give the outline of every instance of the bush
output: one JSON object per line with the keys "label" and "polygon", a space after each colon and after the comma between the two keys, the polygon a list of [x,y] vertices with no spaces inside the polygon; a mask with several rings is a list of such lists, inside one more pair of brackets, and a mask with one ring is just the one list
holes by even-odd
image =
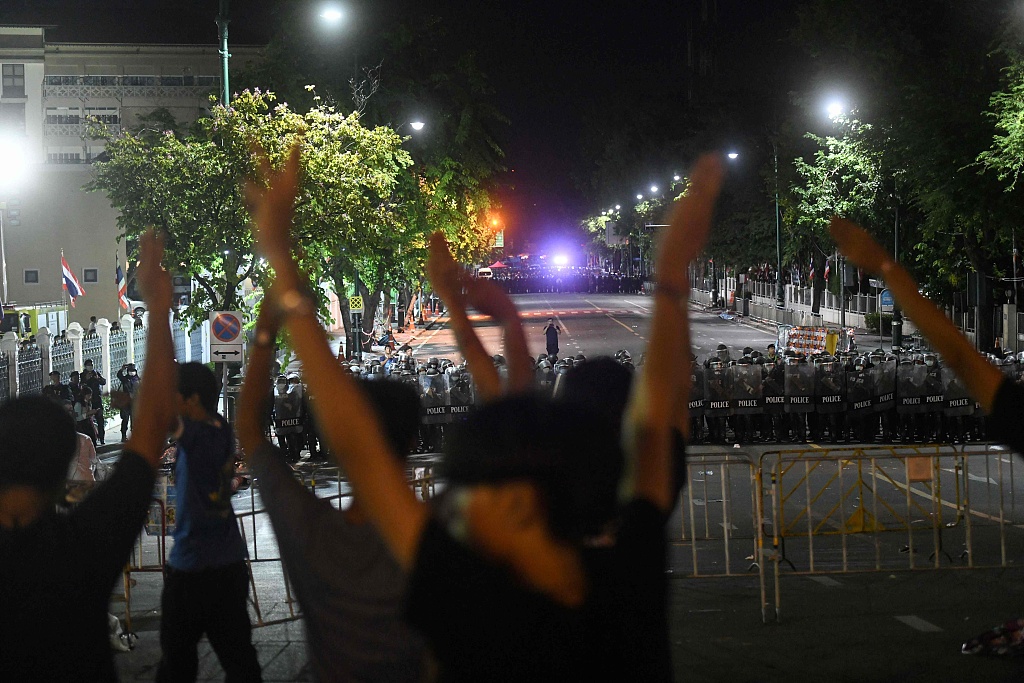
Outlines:
{"label": "bush", "polygon": [[[865,324],[870,331],[878,335],[879,329],[879,313],[870,313],[865,315]],[[882,332],[883,335],[892,335],[892,314],[881,314]]]}

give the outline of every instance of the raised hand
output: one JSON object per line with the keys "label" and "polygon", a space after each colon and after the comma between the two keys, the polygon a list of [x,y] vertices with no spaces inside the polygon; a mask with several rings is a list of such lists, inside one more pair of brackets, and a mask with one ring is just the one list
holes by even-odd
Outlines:
{"label": "raised hand", "polygon": [[874,240],[864,229],[850,221],[839,217],[833,217],[830,226],[830,232],[840,251],[859,267],[876,274],[880,273],[884,264],[889,260],[889,256],[885,249]]}
{"label": "raised hand", "polygon": [[254,226],[254,235],[259,249],[277,270],[287,261],[291,261],[292,238],[291,231],[294,203],[298,188],[300,149],[297,144],[292,149],[282,169],[276,173],[272,171],[265,155],[260,150],[256,151],[259,161],[259,172],[257,182],[248,184],[246,190]]}
{"label": "raised hand", "polygon": [[164,310],[170,309],[173,297],[173,287],[170,275],[163,267],[161,263],[164,253],[164,246],[163,237],[154,229],[149,229],[140,240],[141,260],[137,275],[144,299],[151,311]]}
{"label": "raised hand", "polygon": [[686,196],[676,204],[669,226],[662,235],[658,246],[656,263],[659,283],[681,292],[688,287],[687,266],[703,249],[710,231],[711,220],[723,179],[723,167],[720,154],[705,154],[697,160],[690,178],[690,185]]}
{"label": "raised hand", "polygon": [[452,257],[445,238],[442,232],[438,231],[431,235],[429,243],[429,255],[426,266],[430,281],[443,300],[450,302],[459,294],[461,287],[458,266]]}

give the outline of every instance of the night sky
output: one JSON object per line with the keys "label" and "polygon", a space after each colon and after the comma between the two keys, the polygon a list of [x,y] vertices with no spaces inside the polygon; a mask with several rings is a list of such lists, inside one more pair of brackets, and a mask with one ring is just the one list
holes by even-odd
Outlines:
{"label": "night sky", "polygon": [[[553,2],[549,0],[477,1],[436,0],[427,4],[410,0],[337,0],[349,14],[347,32],[427,12],[443,18],[462,46],[474,48],[496,91],[496,103],[512,122],[501,139],[510,173],[500,194],[507,220],[530,234],[559,232],[574,225],[608,198],[591,196],[582,187],[596,162],[583,149],[581,133],[588,124],[598,123],[606,106],[657,96],[661,90],[677,93],[682,74],[678,66],[684,60],[686,19],[716,0],[649,1],[590,3]],[[59,41],[216,43],[216,0],[6,0],[0,7],[0,21],[7,23],[38,23],[54,25],[49,39]],[[272,36],[274,9],[281,0],[235,0],[231,4],[231,43],[262,44]],[[762,0],[717,0],[723,24],[735,25],[736,32],[724,31],[718,40],[727,53],[731,40],[742,40],[743,30],[756,30],[768,6],[780,5]],[[309,6],[311,17],[319,11],[319,2],[289,3]]]}

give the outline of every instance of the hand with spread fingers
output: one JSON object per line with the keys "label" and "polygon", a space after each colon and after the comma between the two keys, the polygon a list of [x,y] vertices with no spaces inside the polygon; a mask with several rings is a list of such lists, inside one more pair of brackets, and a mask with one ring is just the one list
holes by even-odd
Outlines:
{"label": "hand with spread fingers", "polygon": [[850,221],[839,217],[833,217],[830,226],[830,232],[838,247],[855,265],[869,272],[879,274],[890,257],[884,248],[875,241],[864,229]]}
{"label": "hand with spread fingers", "polygon": [[163,267],[161,263],[164,255],[164,245],[163,236],[154,229],[149,229],[140,240],[140,253],[141,257],[137,275],[142,292],[150,311],[165,311],[170,309],[173,298],[173,288],[170,275]]}
{"label": "hand with spread fingers", "polygon": [[428,277],[435,290],[443,300],[451,304],[461,293],[462,285],[458,266],[451,255],[447,242],[442,232],[438,231],[431,235],[428,249],[429,255],[426,266]]}
{"label": "hand with spread fingers", "polygon": [[669,228],[665,228],[658,245],[656,263],[659,283],[673,290],[682,291],[688,289],[687,266],[703,249],[710,232],[711,219],[720,190],[723,177],[723,165],[719,154],[705,154],[698,159],[691,174],[687,195],[675,204]]}
{"label": "hand with spread fingers", "polygon": [[259,251],[265,256],[273,267],[278,270],[290,263],[294,266],[291,254],[293,243],[291,232],[295,198],[298,193],[300,148],[297,143],[292,148],[281,171],[273,172],[265,155],[260,150],[256,151],[259,161],[259,176],[257,181],[247,185],[246,192],[250,204],[254,227],[254,233]]}

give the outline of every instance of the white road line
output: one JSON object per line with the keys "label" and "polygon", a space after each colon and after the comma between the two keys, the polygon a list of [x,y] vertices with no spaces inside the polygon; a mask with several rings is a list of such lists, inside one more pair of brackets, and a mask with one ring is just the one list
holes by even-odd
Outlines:
{"label": "white road line", "polygon": [[838,587],[843,585],[838,581],[830,577],[824,576],[808,576],[809,579],[824,586],[831,587]]}
{"label": "white road line", "polygon": [[648,313],[650,312],[650,308],[629,300],[623,300],[628,304],[635,306]]}
{"label": "white road line", "polygon": [[903,616],[894,616],[895,619],[919,631],[927,633],[933,633],[942,632],[943,629],[915,615],[905,615]]}

